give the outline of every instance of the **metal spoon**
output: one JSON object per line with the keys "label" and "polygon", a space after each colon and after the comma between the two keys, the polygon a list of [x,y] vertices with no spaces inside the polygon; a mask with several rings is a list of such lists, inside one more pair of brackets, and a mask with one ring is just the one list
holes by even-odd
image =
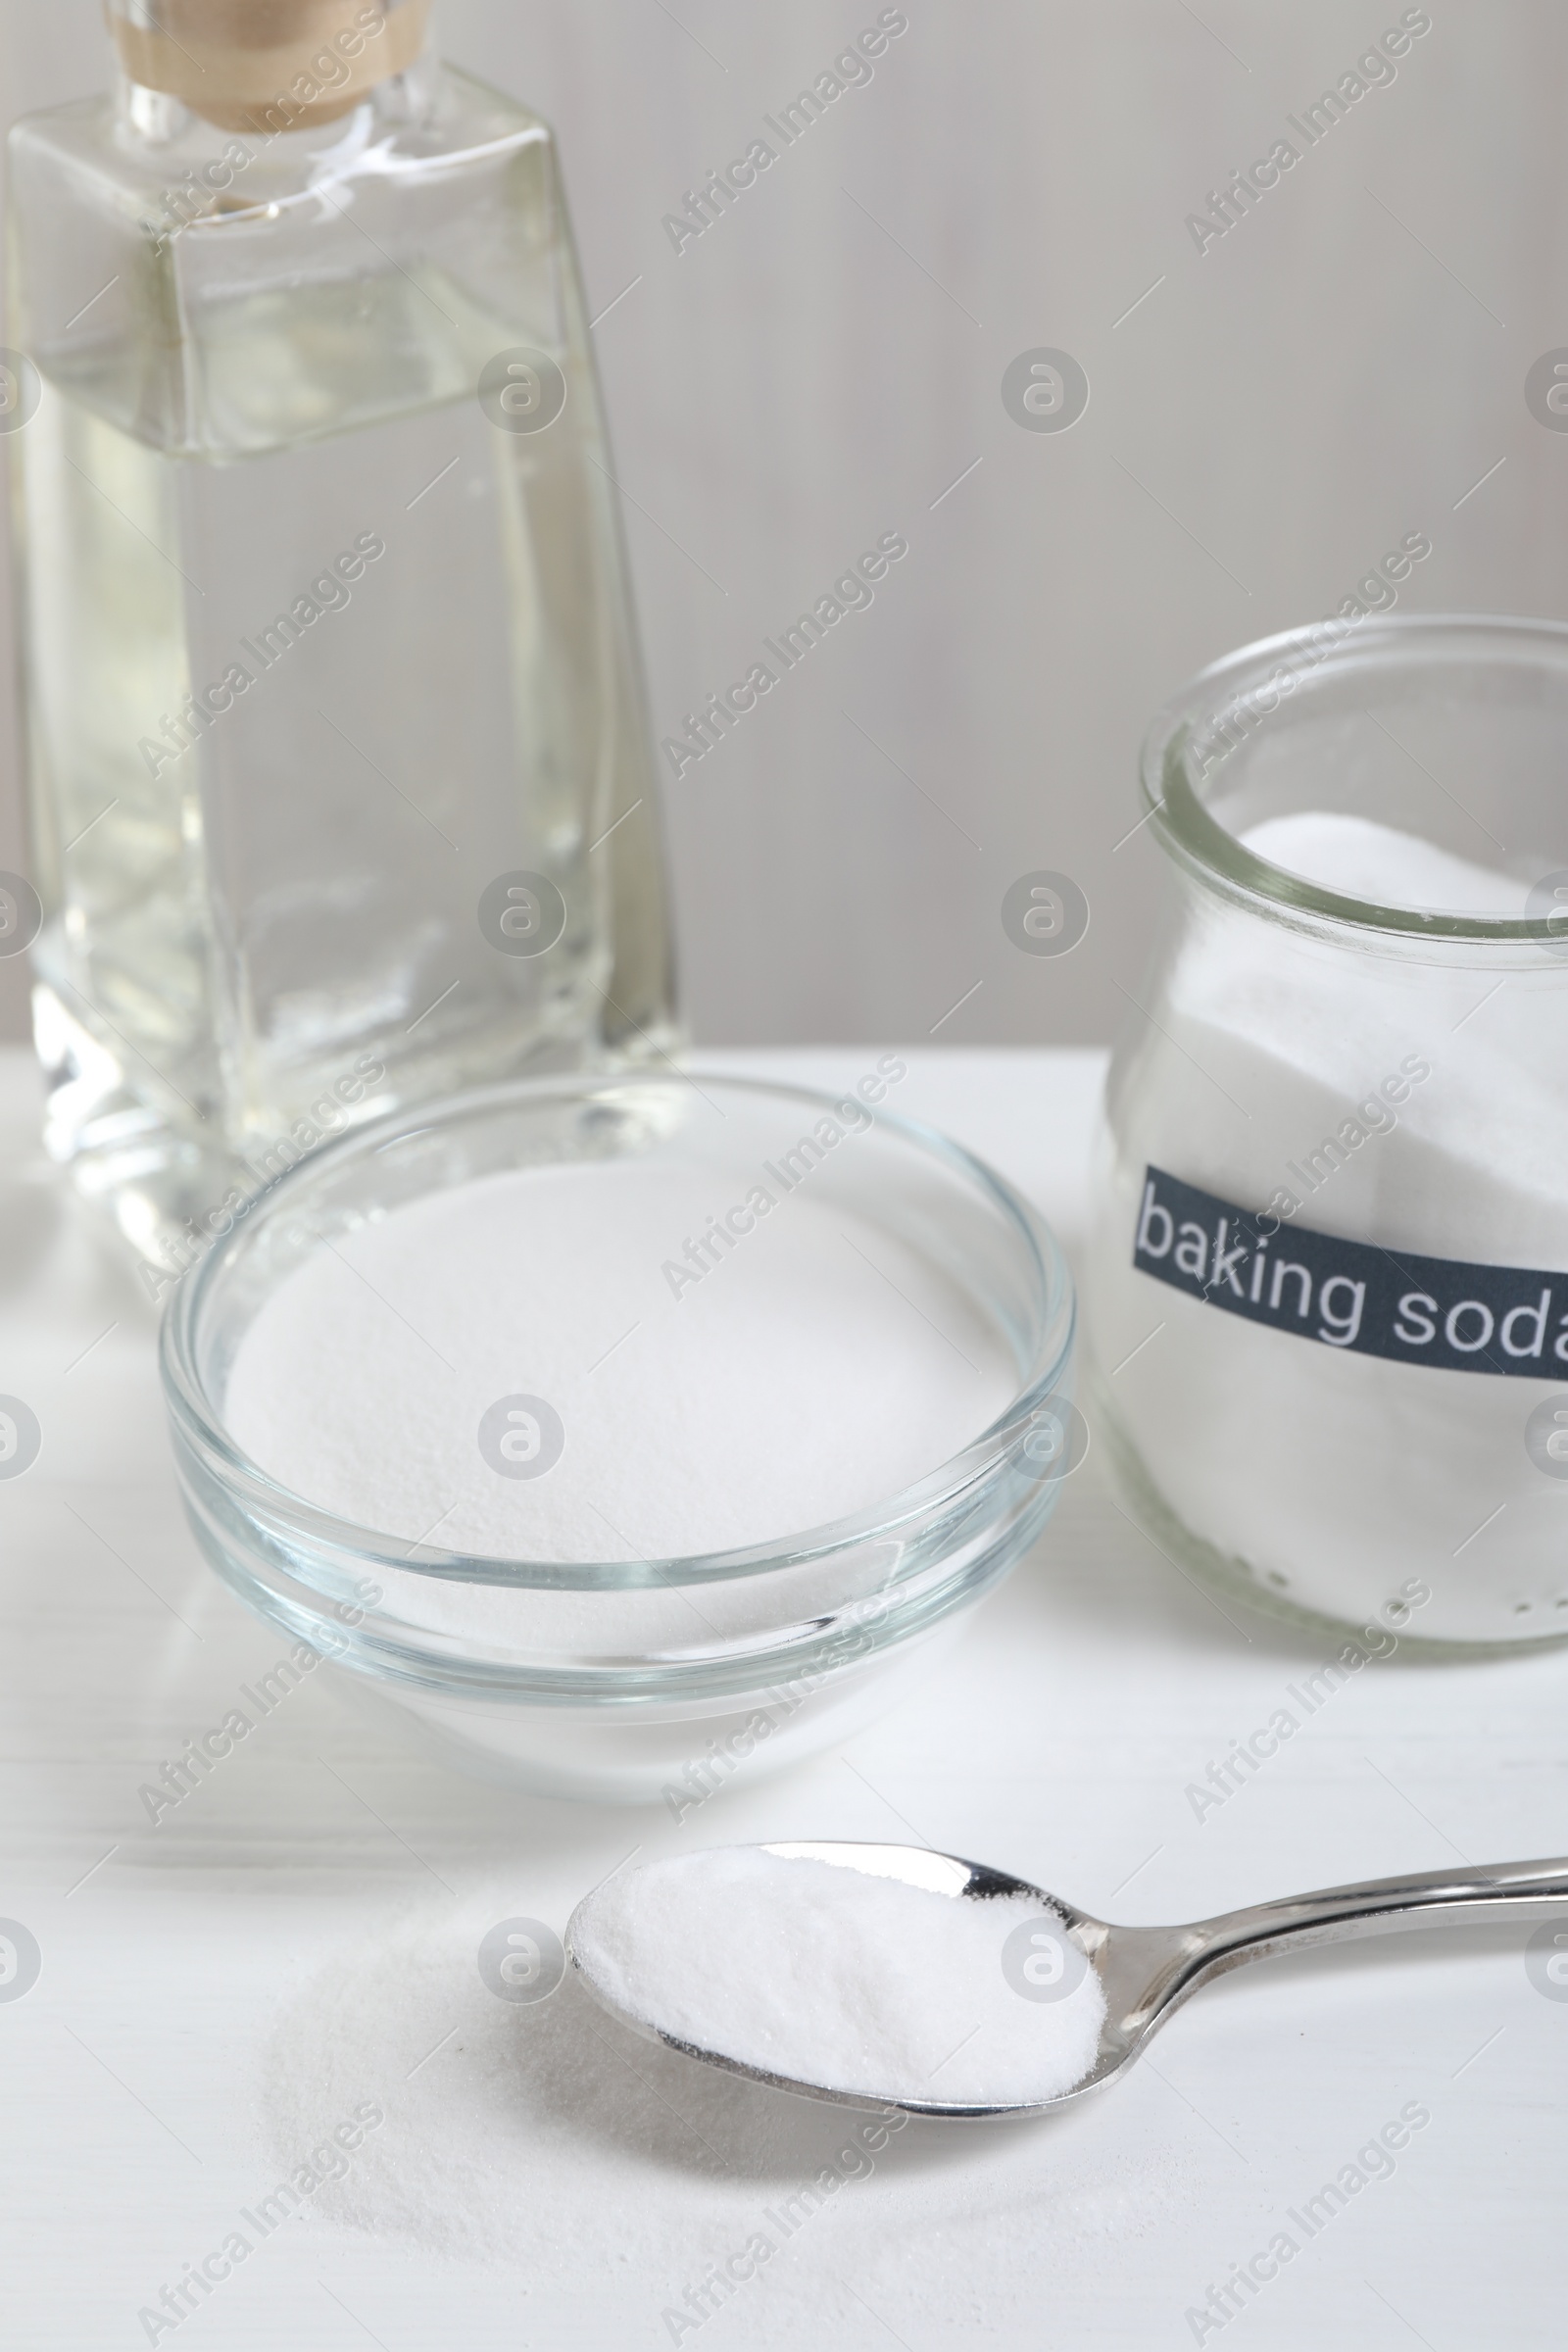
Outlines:
{"label": "metal spoon", "polygon": [[923,2116],[962,2119],[1037,2114],[1064,2106],[1121,2076],[1175,2008],[1209,1980],[1251,1960],[1321,1944],[1445,1923],[1481,1925],[1506,1918],[1521,1925],[1562,1919],[1568,1953],[1568,1859],[1512,1863],[1380,1880],[1278,1899],[1178,1927],[1113,1926],[1007,1873],[910,1845],[818,1841],[763,1844],[759,1850],[785,1859],[813,1859],[967,1900],[1023,1893],[1062,1919],[1066,1936],[1100,1976],[1108,2004],[1095,2062],[1077,2085],[1048,2100],[1013,2105],[951,2103],[841,2090],[769,2073],[677,2038],[617,2007],[586,1971],[573,1945],[581,1905],[567,1928],[567,1947],[577,1971],[595,1997],[642,2034],[729,2072],[808,2097],[861,2107],[888,2106]]}

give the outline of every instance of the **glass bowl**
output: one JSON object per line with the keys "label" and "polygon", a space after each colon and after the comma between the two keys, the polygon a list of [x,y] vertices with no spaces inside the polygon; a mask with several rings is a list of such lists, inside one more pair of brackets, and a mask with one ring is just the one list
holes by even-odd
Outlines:
{"label": "glass bowl", "polygon": [[[166,1312],[160,1358],[181,1494],[200,1547],[219,1574],[258,1613],[318,1652],[454,1763],[559,1796],[664,1801],[678,1819],[732,1779],[840,1740],[900,1692],[905,1676],[1010,1568],[1042,1529],[1075,1454],[1069,1384],[1076,1313],[1071,1278],[1048,1227],[1012,1189],[959,1146],[876,1106],[887,1085],[871,1076],[847,1096],[674,1071],[664,1074],[580,1074],[508,1083],[388,1117],[320,1148],[263,1192],[182,1283]],[[478,1556],[352,1525],[288,1491],[244,1452],[225,1427],[225,1394],[244,1336],[282,1281],[309,1256],[368,1222],[447,1188],[503,1172],[572,1168],[581,1184],[687,1174],[713,1203],[746,1197],[742,1175],[784,1158],[827,1120],[841,1131],[837,1147],[805,1162],[813,1201],[922,1254],[992,1333],[1012,1396],[980,1435],[900,1491],[831,1524],[791,1528],[748,1548],[690,1556],[583,1562]],[[670,1640],[670,1589],[693,1600],[692,1633]]]}

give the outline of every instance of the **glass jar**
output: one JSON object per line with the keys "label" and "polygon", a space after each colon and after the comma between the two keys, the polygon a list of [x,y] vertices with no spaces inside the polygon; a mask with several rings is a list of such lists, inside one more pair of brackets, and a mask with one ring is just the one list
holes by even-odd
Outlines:
{"label": "glass jar", "polygon": [[34,933],[35,1031],[50,1089],[47,1145],[134,1246],[157,1298],[260,1185],[344,1125],[527,1069],[660,1050],[673,1039],[663,876],[646,713],[614,488],[554,137],[529,110],[438,62],[424,46],[429,0],[111,0],[117,89],[23,121],[11,133],[12,321],[0,363],[0,416],[15,458],[36,897],[15,918]]}
{"label": "glass jar", "polygon": [[1172,916],[1108,1074],[1085,1307],[1098,1420],[1144,1524],[1173,1558],[1256,1602],[1357,1633],[1377,1645],[1531,1643],[1568,1635],[1568,626],[1544,621],[1363,616],[1339,619],[1244,649],[1203,672],[1160,714],[1146,743],[1141,781],[1149,827],[1171,862]]}

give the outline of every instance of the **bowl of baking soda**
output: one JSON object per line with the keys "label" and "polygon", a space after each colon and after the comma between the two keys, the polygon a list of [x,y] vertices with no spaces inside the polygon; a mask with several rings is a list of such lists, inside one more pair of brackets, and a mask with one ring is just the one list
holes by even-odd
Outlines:
{"label": "bowl of baking soda", "polygon": [[265,1191],[182,1284],[166,1316],[161,1359],[182,1498],[206,1558],[244,1600],[453,1762],[553,1794],[665,1802],[678,1817],[734,1779],[839,1740],[892,1699],[1035,1539],[1073,1461],[1073,1285],[1051,1233],[1018,1194],[961,1149],[885,1108],[904,1065],[890,1054],[843,1097],[700,1074],[575,1075],[512,1083],[381,1120],[321,1149]]}

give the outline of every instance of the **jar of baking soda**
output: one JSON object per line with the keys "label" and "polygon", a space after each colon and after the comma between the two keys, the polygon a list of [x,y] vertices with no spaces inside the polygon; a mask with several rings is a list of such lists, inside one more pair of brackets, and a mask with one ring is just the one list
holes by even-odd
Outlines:
{"label": "jar of baking soda", "polygon": [[1148,827],[1169,863],[1169,922],[1108,1076],[1085,1305],[1098,1421],[1145,1526],[1173,1557],[1213,1582],[1294,1615],[1425,1643],[1487,1645],[1568,1638],[1568,626],[1551,622],[1353,614],[1246,648],[1199,675],[1160,715],[1147,741],[1141,773]]}

